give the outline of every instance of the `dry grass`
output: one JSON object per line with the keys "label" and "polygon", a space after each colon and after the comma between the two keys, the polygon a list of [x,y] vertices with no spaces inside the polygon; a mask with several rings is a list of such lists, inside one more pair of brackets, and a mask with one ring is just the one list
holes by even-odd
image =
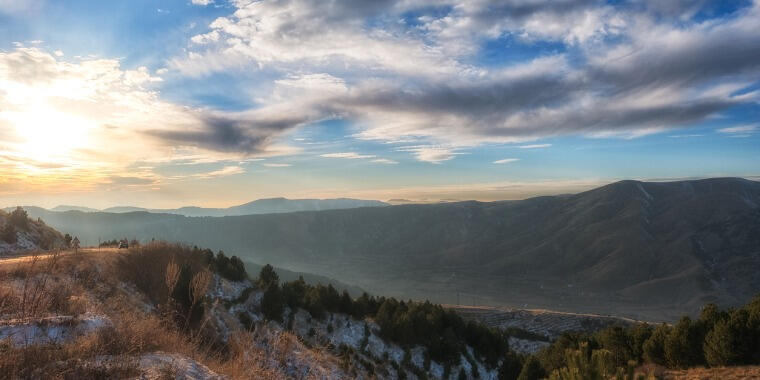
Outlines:
{"label": "dry grass", "polygon": [[[233,335],[229,343],[222,347],[210,344],[208,338],[199,332],[181,328],[165,309],[170,288],[175,287],[181,266],[188,266],[194,269],[188,296],[193,305],[204,302],[203,297],[213,277],[202,265],[200,256],[189,254],[186,247],[161,243],[138,248],[124,254],[96,254],[57,256],[43,260],[35,259],[16,265],[0,266],[0,319],[15,318],[31,319],[51,315],[77,315],[87,312],[108,316],[112,324],[61,344],[33,344],[19,347],[0,341],[0,379],[91,379],[131,377],[138,374],[137,359],[140,355],[160,351],[180,354],[204,364],[214,371],[233,379],[268,378],[286,378],[285,374],[269,358],[270,352],[253,347],[253,335],[242,332]],[[291,336],[273,345],[283,350],[290,345]],[[121,281],[134,285],[140,292],[130,291]],[[161,373],[170,374],[171,367]],[[103,361],[109,357],[118,359]]]}
{"label": "dry grass", "polygon": [[693,380],[701,380],[716,379],[727,380],[750,379],[760,379],[760,366],[744,366],[740,367],[730,367],[708,368],[694,368],[686,370],[669,370],[665,372],[663,378],[666,379]]}

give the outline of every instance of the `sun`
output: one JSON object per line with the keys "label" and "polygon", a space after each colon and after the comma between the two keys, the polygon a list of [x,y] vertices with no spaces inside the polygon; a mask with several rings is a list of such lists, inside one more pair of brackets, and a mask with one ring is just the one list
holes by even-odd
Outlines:
{"label": "sun", "polygon": [[89,136],[95,126],[92,121],[78,115],[62,111],[55,108],[42,106],[28,109],[21,112],[5,112],[2,116],[14,127],[17,138],[16,151],[28,158],[43,162],[56,162],[64,165],[69,161],[73,160],[75,151],[89,145]]}

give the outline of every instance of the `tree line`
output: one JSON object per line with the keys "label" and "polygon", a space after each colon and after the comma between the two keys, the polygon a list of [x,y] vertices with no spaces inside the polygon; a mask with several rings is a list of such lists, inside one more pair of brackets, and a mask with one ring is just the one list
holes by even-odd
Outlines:
{"label": "tree line", "polygon": [[458,364],[461,356],[470,356],[465,347],[470,346],[476,355],[494,368],[508,350],[507,336],[502,332],[472,321],[466,321],[455,312],[429,302],[400,301],[392,298],[370,296],[366,293],[354,300],[347,291],[339,292],[331,285],[308,285],[302,278],[280,285],[278,276],[271,265],[266,265],[261,270],[257,283],[264,292],[262,300],[262,311],[266,318],[282,322],[285,305],[292,310],[300,308],[306,310],[314,318],[322,320],[328,312],[347,314],[358,320],[372,318],[380,328],[380,336],[405,348],[409,348],[419,345],[425,347],[431,359],[446,365]]}
{"label": "tree line", "polygon": [[549,346],[534,356],[523,358],[524,366],[531,362],[533,367],[530,376],[520,376],[519,371],[511,371],[509,376],[502,377],[528,379],[548,377],[559,379],[571,378],[572,373],[586,373],[589,378],[608,378],[632,372],[635,367],[642,364],[650,363],[673,369],[683,369],[699,366],[717,367],[760,364],[760,294],[741,308],[721,309],[714,304],[705,304],[698,318],[683,317],[675,324],[652,325],[644,323],[628,327],[612,326],[593,334],[565,333]]}

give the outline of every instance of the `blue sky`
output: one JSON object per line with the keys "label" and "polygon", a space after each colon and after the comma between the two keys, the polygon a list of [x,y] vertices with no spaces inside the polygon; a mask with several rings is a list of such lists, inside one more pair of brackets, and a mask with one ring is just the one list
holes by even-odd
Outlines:
{"label": "blue sky", "polygon": [[0,0],[0,201],[8,205],[73,203],[97,207],[132,204],[150,207],[227,206],[263,197],[346,197],[432,201],[455,199],[497,200],[579,191],[620,179],[670,179],[727,176],[760,176],[760,4],[755,1],[436,1],[198,0],[168,1]]}

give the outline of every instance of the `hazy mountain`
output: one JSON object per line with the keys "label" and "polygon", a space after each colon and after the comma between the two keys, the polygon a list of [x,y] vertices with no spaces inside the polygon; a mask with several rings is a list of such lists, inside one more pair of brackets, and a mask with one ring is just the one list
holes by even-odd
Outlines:
{"label": "hazy mountain", "polygon": [[[191,206],[174,209],[149,209],[129,206],[113,207],[102,210],[104,212],[115,213],[142,212],[175,214],[194,217],[209,216],[215,217],[294,212],[301,211],[318,211],[323,210],[387,206],[388,204],[380,201],[343,198],[333,199],[300,199],[270,198],[256,200],[245,204],[226,208],[206,208]],[[78,211],[91,211],[93,210],[84,208]],[[70,211],[67,209],[59,210],[53,209],[53,211]],[[74,210],[73,206],[58,206],[62,207],[70,207]]]}
{"label": "hazy mountain", "polygon": [[56,211],[60,212],[71,211],[92,212],[99,212],[100,210],[92,208],[80,206],[63,205],[59,205],[51,209],[51,211]]}
{"label": "hazy mountain", "polygon": [[328,276],[380,294],[430,298],[435,301],[539,307],[573,311],[626,314],[635,317],[671,318],[683,312],[693,312],[708,300],[730,305],[743,303],[760,288],[760,183],[742,179],[726,178],[663,183],[623,181],[574,195],[534,198],[520,201],[444,203],[213,218],[188,218],[176,215],[140,213],[118,214],[69,212],[61,213],[29,210],[30,215],[43,217],[49,224],[93,243],[99,238],[136,237],[140,239],[161,238],[223,249],[227,252],[285,268]]}

